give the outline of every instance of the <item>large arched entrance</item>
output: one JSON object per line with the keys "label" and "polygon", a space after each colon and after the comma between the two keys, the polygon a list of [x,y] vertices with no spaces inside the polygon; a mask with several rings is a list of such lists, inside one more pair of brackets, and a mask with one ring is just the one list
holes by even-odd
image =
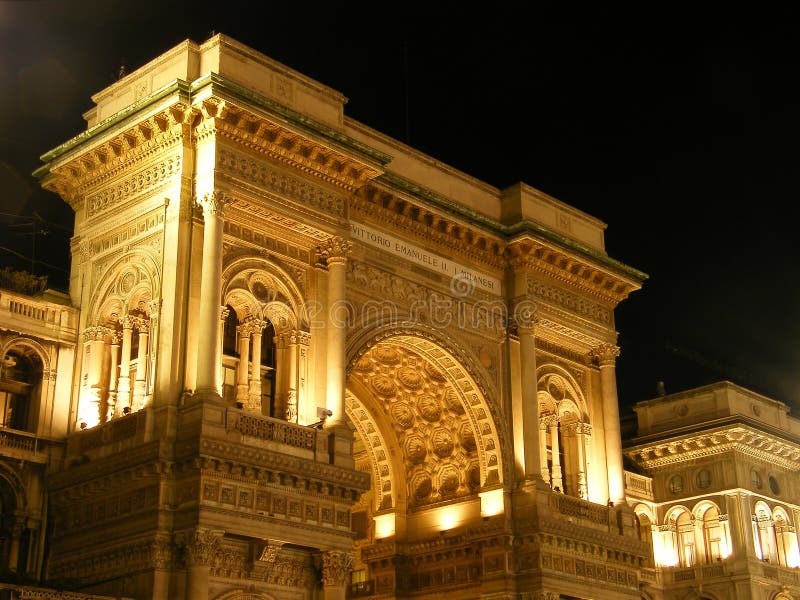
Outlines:
{"label": "large arched entrance", "polygon": [[473,366],[437,340],[407,331],[396,331],[371,337],[351,359],[348,371],[346,411],[354,432],[354,455],[358,469],[371,474],[372,488],[353,509],[353,525],[357,535],[354,585],[369,579],[368,566],[360,562],[358,548],[392,538],[398,541],[414,541],[440,535],[503,511],[503,483],[506,479],[502,462],[504,434],[495,404],[489,400]]}

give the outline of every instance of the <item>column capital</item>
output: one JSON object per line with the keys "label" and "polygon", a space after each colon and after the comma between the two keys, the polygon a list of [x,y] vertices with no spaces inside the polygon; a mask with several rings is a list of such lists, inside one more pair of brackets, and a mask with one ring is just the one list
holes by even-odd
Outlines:
{"label": "column capital", "polygon": [[179,536],[179,545],[183,548],[185,561],[189,565],[202,565],[209,566],[212,564],[217,553],[220,549],[222,539],[224,535],[224,531],[220,530],[213,530],[202,528],[197,528],[196,530],[185,532]]}
{"label": "column capital", "polygon": [[141,334],[148,334],[150,326],[150,320],[143,318],[136,318],[135,321],[136,326],[140,333]]}
{"label": "column capital", "polygon": [[83,342],[104,341],[111,338],[114,334],[114,330],[104,326],[96,326],[87,328],[83,332]]}
{"label": "column capital", "polygon": [[614,366],[616,359],[620,354],[620,348],[614,344],[606,343],[602,343],[595,347],[590,351],[590,355],[592,358],[596,358],[600,366]]}
{"label": "column capital", "polygon": [[550,427],[556,426],[559,422],[558,415],[552,413],[548,414],[540,416],[540,427],[543,431]]}
{"label": "column capital", "polygon": [[353,556],[350,552],[336,551],[326,551],[322,553],[323,567],[323,584],[326,586],[346,586],[349,581],[349,576],[353,566]]}
{"label": "column capital", "polygon": [[246,318],[245,322],[250,328],[251,333],[261,333],[268,323],[267,321],[258,318],[251,315]]}
{"label": "column capital", "polygon": [[352,248],[351,242],[340,237],[333,237],[317,245],[317,254],[328,267],[334,264],[344,264]]}
{"label": "column capital", "polygon": [[230,309],[225,306],[221,306],[220,309],[220,319],[221,321],[225,321],[228,317],[230,314]]}
{"label": "column capital", "polygon": [[231,202],[233,198],[227,193],[219,190],[215,190],[204,194],[196,199],[196,203],[202,208],[204,216],[216,216],[220,218],[224,218],[224,213],[225,209]]}

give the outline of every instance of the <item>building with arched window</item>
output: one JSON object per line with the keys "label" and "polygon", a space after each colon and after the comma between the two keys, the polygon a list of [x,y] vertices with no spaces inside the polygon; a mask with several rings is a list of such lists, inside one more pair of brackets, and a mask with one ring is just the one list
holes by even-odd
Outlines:
{"label": "building with arched window", "polygon": [[653,564],[641,573],[651,598],[683,598],[699,587],[711,598],[762,598],[795,597],[800,587],[800,556],[796,526],[800,515],[798,473],[800,466],[800,421],[790,416],[787,406],[726,381],[638,403],[635,407],[637,432],[625,444],[625,453],[633,470],[627,471],[627,499],[638,516],[643,539],[651,536]]}
{"label": "building with arched window", "polygon": [[[751,473],[701,453],[680,468],[649,457],[659,425],[640,423],[639,438],[624,450],[638,471],[625,471],[616,377],[615,307],[643,284],[646,275],[607,256],[604,223],[523,183],[497,190],[344,115],[345,96],[228,37],[218,34],[200,45],[187,40],[94,95],[86,131],[45,154],[37,177],[75,211],[69,298],[37,298],[1,291],[4,426],[0,459],[2,560],[7,569],[69,594],[168,600],[340,600],[362,598],[672,600],[702,568],[717,569],[734,555],[789,570],[797,556],[794,506],[762,498],[746,537],[719,491],[720,478],[734,472],[744,486],[753,484]],[[793,490],[785,449],[774,448],[780,468],[757,467],[767,489]]]}

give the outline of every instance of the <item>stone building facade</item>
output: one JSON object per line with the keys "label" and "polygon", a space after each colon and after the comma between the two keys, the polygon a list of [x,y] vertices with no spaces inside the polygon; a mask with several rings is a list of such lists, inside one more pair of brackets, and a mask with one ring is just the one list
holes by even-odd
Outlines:
{"label": "stone building facade", "polygon": [[[449,598],[612,599],[673,598],[663,572],[676,568],[659,561],[643,523],[664,520],[647,454],[623,445],[614,367],[618,353],[613,309],[644,282],[646,275],[606,255],[603,222],[522,183],[500,191],[345,116],[345,96],[221,34],[201,44],[185,41],[94,96],[86,131],[44,155],[38,178],[76,211],[69,296],[56,302],[1,292],[0,310],[6,403],[25,395],[33,420],[22,430],[5,423],[0,478],[9,570],[87,593],[147,599],[288,600],[367,598]],[[639,463],[636,473],[624,469],[625,458]],[[32,439],[19,457],[17,439]],[[11,362],[28,365],[22,379]]]}
{"label": "stone building facade", "polygon": [[624,453],[635,469],[627,472],[627,501],[635,510],[643,538],[651,544],[652,564],[639,573],[648,597],[669,600],[698,596],[711,599],[736,598],[782,600],[800,597],[800,554],[796,527],[800,515],[798,477],[800,466],[800,421],[790,415],[786,405],[726,381],[638,403],[635,408],[638,434],[626,443]]}

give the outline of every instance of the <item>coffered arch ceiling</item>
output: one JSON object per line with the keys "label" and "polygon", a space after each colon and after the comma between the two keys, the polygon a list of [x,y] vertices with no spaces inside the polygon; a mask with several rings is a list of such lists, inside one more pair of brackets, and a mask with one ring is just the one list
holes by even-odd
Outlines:
{"label": "coffered arch ceiling", "polygon": [[485,486],[502,485],[501,445],[495,421],[483,396],[465,368],[452,355],[430,340],[407,335],[397,335],[380,340],[354,360],[349,371],[347,402],[348,415],[362,441],[370,460],[373,478],[375,510],[396,509],[411,510],[440,502],[473,496]]}

